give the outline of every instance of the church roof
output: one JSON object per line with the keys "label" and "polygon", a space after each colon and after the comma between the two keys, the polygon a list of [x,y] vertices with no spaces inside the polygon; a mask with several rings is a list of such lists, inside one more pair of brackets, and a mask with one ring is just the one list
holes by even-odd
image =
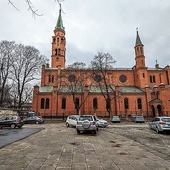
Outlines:
{"label": "church roof", "polygon": [[39,88],[39,92],[52,92],[53,91],[53,87],[51,86],[43,86]]}
{"label": "church roof", "polygon": [[123,93],[143,93],[145,92],[141,89],[135,86],[124,86],[120,87],[120,92]]}
{"label": "church roof", "polygon": [[59,14],[58,18],[57,23],[55,28],[59,28],[63,30],[66,28],[63,26],[63,23],[61,13],[61,4],[60,6]]}
{"label": "church roof", "polygon": [[140,45],[142,45],[142,43],[138,33],[138,29],[137,32],[136,39],[136,43],[135,46]]}

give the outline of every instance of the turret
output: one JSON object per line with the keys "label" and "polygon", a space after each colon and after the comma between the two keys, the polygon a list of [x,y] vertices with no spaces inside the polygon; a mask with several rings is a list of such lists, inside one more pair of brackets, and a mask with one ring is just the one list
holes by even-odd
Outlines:
{"label": "turret", "polygon": [[143,45],[139,36],[138,30],[137,29],[136,42],[134,49],[135,47],[135,54],[136,58],[135,56],[136,64],[136,66],[137,70],[139,68],[144,68],[145,66],[145,61],[144,50],[143,46],[145,45]]}

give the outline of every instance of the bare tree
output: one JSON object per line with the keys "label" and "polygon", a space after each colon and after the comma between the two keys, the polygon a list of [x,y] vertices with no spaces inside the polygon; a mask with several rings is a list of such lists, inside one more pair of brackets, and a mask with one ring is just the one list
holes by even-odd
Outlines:
{"label": "bare tree", "polygon": [[[39,14],[37,9],[35,9],[33,4],[31,0],[25,0],[26,4],[27,2],[28,7],[28,11],[31,11],[33,17],[35,18],[35,16],[41,16],[44,14]],[[8,0],[8,3],[12,5],[15,9],[19,11],[19,9],[18,8],[12,0]],[[57,0],[58,3],[65,1],[63,0]],[[55,2],[56,0],[53,1]]]}
{"label": "bare tree", "polygon": [[14,50],[14,43],[16,42],[1,41],[0,44],[0,106],[3,107],[1,106],[6,106],[7,102],[8,103],[7,99],[9,99],[9,94],[6,93],[10,93],[9,92],[10,87],[7,85],[10,72],[11,63],[10,58],[12,57]]}
{"label": "bare tree", "polygon": [[[86,72],[85,63],[80,62],[76,62],[71,65],[69,65],[66,69],[62,70],[61,75],[61,84],[60,88],[66,88],[67,94],[65,95],[71,95],[73,100],[74,106],[75,104],[76,114],[80,114],[80,110],[83,105],[85,102],[87,98],[89,93],[88,93],[84,95],[84,94],[84,90],[86,86]],[[79,100],[79,97],[82,96],[83,94],[84,96],[85,97],[80,99],[82,100]]]}
{"label": "bare tree", "polygon": [[108,74],[109,70],[113,68],[113,66],[116,62],[113,58],[109,53],[101,53],[99,52],[97,56],[96,54],[91,62],[92,74],[92,76],[93,78],[98,85],[103,96],[106,102],[106,109],[110,116],[112,111],[111,104],[111,103],[115,96],[115,93],[114,86],[111,84],[110,79]]}
{"label": "bare tree", "polygon": [[22,108],[21,107],[24,101],[28,96],[28,91],[31,95],[31,92],[29,88],[28,87],[31,82],[36,78],[35,76],[39,73],[41,69],[40,69],[42,65],[46,62],[46,57],[40,54],[39,49],[38,51],[35,47],[29,46],[25,46],[20,44],[16,44],[15,47],[15,53],[11,59],[11,64],[12,62],[11,69],[11,75],[13,75],[9,78],[12,80],[13,84],[13,93],[11,94],[15,95],[15,97],[13,96],[15,100],[15,103],[17,103],[18,108]]}

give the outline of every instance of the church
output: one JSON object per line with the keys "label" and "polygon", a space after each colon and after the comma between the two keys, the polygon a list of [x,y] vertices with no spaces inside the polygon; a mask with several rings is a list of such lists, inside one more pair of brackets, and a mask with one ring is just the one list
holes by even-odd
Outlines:
{"label": "church", "polygon": [[[135,57],[134,55],[135,65],[130,68],[113,68],[107,71],[107,76],[114,90],[109,92],[113,95],[113,99],[111,102],[112,113],[109,115],[106,108],[106,102],[97,84],[97,80],[91,77],[90,70],[88,69],[83,70],[83,74],[81,76],[82,70],[79,69],[71,71],[66,67],[66,42],[65,31],[61,14],[61,8],[60,8],[57,22],[52,39],[51,66],[48,64],[42,66],[41,77],[41,86],[34,86],[33,94],[32,109],[36,115],[47,116],[66,116],[74,114],[94,114],[98,116],[111,116],[115,115],[122,116],[127,116],[132,114],[141,115],[148,117],[163,116],[170,116],[170,66],[168,65],[163,68],[160,68],[158,63],[152,68],[148,68],[145,62],[144,48],[138,32],[136,34],[136,41],[134,49]],[[84,80],[84,86],[74,91],[74,97],[69,87],[75,80],[78,76]],[[67,81],[65,77],[63,78],[63,73],[70,73]],[[72,83],[70,85],[66,82]],[[75,106],[75,101],[77,106]]]}

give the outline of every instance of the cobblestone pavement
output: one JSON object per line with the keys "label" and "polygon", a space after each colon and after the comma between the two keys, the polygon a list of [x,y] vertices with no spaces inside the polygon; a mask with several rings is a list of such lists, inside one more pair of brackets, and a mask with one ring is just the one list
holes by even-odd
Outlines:
{"label": "cobblestone pavement", "polygon": [[[130,132],[134,132],[141,128],[141,133],[146,132],[148,133],[146,125],[138,125],[139,127],[123,125],[112,125],[109,127],[100,129],[97,135],[91,134],[83,134],[77,135],[75,128],[66,128],[64,123],[59,123],[57,124],[51,124],[37,125],[42,127],[45,127],[45,129],[24,139],[11,144],[4,147],[0,149],[0,170],[22,170],[20,169],[29,170],[91,170],[135,170],[133,169],[142,170],[170,170],[169,149],[166,154],[165,154],[147,145],[142,142],[135,140],[129,136],[123,131]],[[35,125],[28,125],[23,128],[31,127],[38,127]],[[154,132],[150,132],[151,134],[155,134]],[[131,128],[131,130],[127,131]]]}

